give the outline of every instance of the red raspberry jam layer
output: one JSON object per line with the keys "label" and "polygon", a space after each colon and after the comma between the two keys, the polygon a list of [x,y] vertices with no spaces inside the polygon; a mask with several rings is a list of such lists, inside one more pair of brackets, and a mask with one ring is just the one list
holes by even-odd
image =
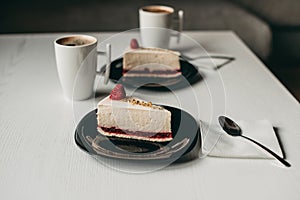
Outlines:
{"label": "red raspberry jam layer", "polygon": [[100,128],[104,131],[109,133],[120,134],[124,134],[136,136],[142,137],[149,138],[161,139],[172,138],[172,133],[170,132],[157,132],[159,133],[154,132],[150,132],[132,131],[124,131],[121,129],[120,129],[113,127],[109,128],[105,127],[98,127]]}
{"label": "red raspberry jam layer", "polygon": [[138,74],[158,74],[167,75],[176,74],[182,72],[179,70],[155,70],[151,71],[147,70],[123,70],[123,74],[127,73]]}

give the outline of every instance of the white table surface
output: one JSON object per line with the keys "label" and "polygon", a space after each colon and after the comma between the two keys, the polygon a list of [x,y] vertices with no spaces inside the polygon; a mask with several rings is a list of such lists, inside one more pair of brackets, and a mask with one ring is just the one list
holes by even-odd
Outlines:
{"label": "white table surface", "polygon": [[[198,118],[205,121],[214,121],[216,116],[224,113],[235,119],[268,119],[278,130],[286,155],[287,160],[293,165],[289,168],[284,168],[274,160],[213,158],[197,159],[191,162],[171,166],[154,172],[138,174],[126,173],[106,167],[79,149],[75,144],[73,139],[76,122],[81,115],[73,112],[77,107],[64,99],[56,71],[53,43],[54,39],[64,34],[44,34],[0,35],[0,191],[1,199],[11,200],[20,199],[138,199],[197,199],[202,200],[225,199],[243,200],[264,199],[280,200],[284,199],[298,200],[300,196],[299,188],[300,184],[300,113],[299,104],[285,88],[239,39],[233,32],[227,31],[217,32],[185,32],[190,36],[203,45],[206,50],[215,54],[233,55],[237,60],[215,71],[203,70],[205,81],[213,91],[209,96],[203,80],[189,88],[176,91],[175,95],[184,96],[191,94],[195,94],[198,105],[186,105],[185,109]],[[142,91],[137,94],[147,96],[151,101],[178,106],[174,94],[166,93],[159,95],[152,91]],[[113,33],[90,33],[99,38],[100,42],[109,37]],[[103,86],[102,96],[115,85],[111,83],[107,86]],[[224,87],[223,93],[218,94],[218,88],[223,81]]]}

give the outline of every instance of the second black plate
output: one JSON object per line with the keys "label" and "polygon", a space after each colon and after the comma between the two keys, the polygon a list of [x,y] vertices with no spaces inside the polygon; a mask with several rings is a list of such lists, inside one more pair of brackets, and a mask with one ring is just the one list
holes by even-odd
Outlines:
{"label": "second black plate", "polygon": [[182,88],[192,84],[201,79],[201,76],[198,71],[196,67],[187,61],[182,59],[180,59],[180,63],[182,75],[179,76],[175,78],[147,78],[143,77],[139,78],[133,77],[135,78],[129,77],[123,77],[123,58],[118,58],[111,63],[110,76],[109,75],[111,81],[121,83],[127,86],[131,87],[135,87],[156,88],[154,89],[168,87],[172,89]]}

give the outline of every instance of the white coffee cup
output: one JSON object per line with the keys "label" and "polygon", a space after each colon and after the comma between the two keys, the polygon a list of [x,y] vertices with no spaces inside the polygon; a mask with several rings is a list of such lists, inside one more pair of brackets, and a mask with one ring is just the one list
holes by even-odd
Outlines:
{"label": "white coffee cup", "polygon": [[87,35],[69,35],[58,38],[54,41],[55,53],[57,69],[60,81],[64,94],[68,100],[81,100],[88,99],[93,93],[94,84],[95,78],[97,73],[97,54],[106,54],[106,63],[105,80],[104,78],[105,85],[108,81],[110,71],[111,49],[109,43],[106,47],[106,52],[97,52],[97,40],[95,37]]}
{"label": "white coffee cup", "polygon": [[[150,6],[145,6],[139,9],[139,20],[142,43],[142,47],[152,47],[165,48],[169,48],[170,39],[172,35],[173,37],[172,30],[175,24],[174,15],[174,8],[168,6],[156,5],[148,5]],[[176,34],[179,43],[180,37],[180,32],[182,31],[183,23],[183,11],[179,9],[178,14],[178,30],[177,30],[179,34]]]}

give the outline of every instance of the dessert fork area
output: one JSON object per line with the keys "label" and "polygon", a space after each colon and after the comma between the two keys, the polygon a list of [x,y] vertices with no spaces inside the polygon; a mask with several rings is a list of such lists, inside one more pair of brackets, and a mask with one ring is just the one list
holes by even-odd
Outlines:
{"label": "dessert fork area", "polygon": [[[196,119],[207,123],[216,124],[218,115],[226,115],[238,120],[268,120],[276,130],[285,158],[293,165],[287,169],[274,159],[208,157],[198,157],[188,162],[178,163],[156,170],[143,173],[128,172],[119,170],[99,161],[78,148],[74,140],[74,131],[79,120],[87,113],[96,108],[96,102],[109,94],[115,83],[110,81],[108,85],[103,85],[103,76],[96,77],[97,87],[96,98],[78,102],[67,101],[63,95],[56,68],[53,40],[65,34],[9,34],[0,36],[0,188],[1,200],[30,199],[57,200],[70,199],[74,200],[85,199],[127,200],[184,199],[215,200],[219,199],[244,200],[266,199],[279,200],[299,200],[300,172],[300,110],[299,103],[267,68],[232,31],[188,31],[183,34],[200,43],[209,55],[226,55],[234,57],[233,61],[217,69],[198,68],[202,78],[189,86],[171,91],[163,91],[152,88],[140,88],[135,94],[139,97],[158,104],[179,107],[189,113]],[[88,34],[97,37],[100,43],[118,33],[94,32]],[[188,57],[197,57],[195,51],[189,54],[189,46],[184,46],[182,51]],[[117,51],[123,52],[112,45],[112,59],[119,57]],[[115,37],[115,44],[128,42],[121,38]],[[200,59],[189,61],[195,66],[202,64]],[[126,33],[129,39],[137,36],[133,33]],[[109,164],[118,165],[118,161],[112,159]],[[90,110],[82,109],[88,105]],[[134,92],[129,87],[127,92]],[[99,44],[98,50],[103,50]],[[211,63],[216,62],[212,58]]]}

